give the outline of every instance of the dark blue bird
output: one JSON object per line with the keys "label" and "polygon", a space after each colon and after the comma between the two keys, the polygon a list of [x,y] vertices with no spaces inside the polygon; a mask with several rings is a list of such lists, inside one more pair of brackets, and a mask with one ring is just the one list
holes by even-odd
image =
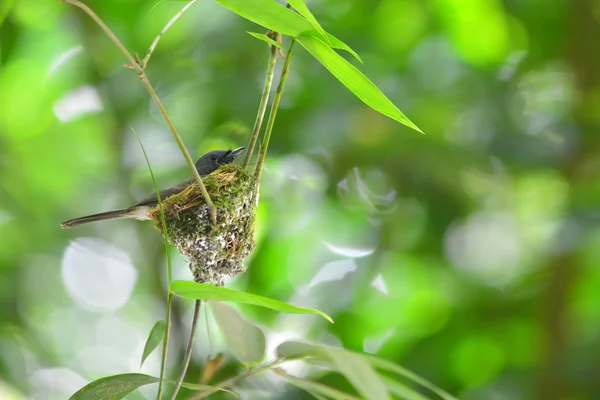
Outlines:
{"label": "dark blue bird", "polygon": [[[105,220],[129,218],[144,220],[151,219],[146,213],[158,204],[155,193],[128,208],[99,213],[69,220],[61,223],[61,227],[65,229],[86,223]],[[206,153],[196,161],[195,166],[200,176],[205,176],[216,170],[220,165],[231,164],[243,151],[246,147],[240,147],[234,150],[217,150]],[[160,197],[163,200],[172,195],[179,193],[196,180],[192,178],[170,188],[159,191]]]}

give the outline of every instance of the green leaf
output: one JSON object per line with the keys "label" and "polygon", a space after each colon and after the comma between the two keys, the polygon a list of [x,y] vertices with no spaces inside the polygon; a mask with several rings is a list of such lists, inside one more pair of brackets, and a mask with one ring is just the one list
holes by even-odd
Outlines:
{"label": "green leaf", "polygon": [[296,37],[299,33],[313,29],[310,23],[299,15],[273,0],[215,0],[220,4],[243,17],[251,21],[268,29],[287,35]]}
{"label": "green leaf", "polygon": [[276,349],[276,353],[279,358],[288,359],[295,359],[307,357],[318,357],[322,354],[317,346],[299,342],[282,342]]}
{"label": "green leaf", "polygon": [[309,35],[313,35],[320,39],[330,43],[332,47],[350,52],[355,57],[362,62],[360,58],[350,47],[340,40],[324,31],[327,36],[323,37],[321,32],[314,29],[309,21],[291,10],[273,0],[216,0],[220,4],[241,16],[253,22],[266,28],[289,36],[296,37],[303,33]]}
{"label": "green leaf", "polygon": [[256,33],[252,32],[247,32],[247,33],[256,38],[276,47],[281,48],[279,49],[285,50],[281,44],[280,44],[276,41],[272,39],[265,34]]}
{"label": "green leaf", "polygon": [[287,2],[294,8],[295,8],[298,13],[308,20],[311,24],[321,35],[324,38],[328,41],[329,39],[327,33],[321,26],[306,5],[303,0],[288,0]]}
{"label": "green leaf", "polygon": [[[136,373],[128,373],[101,378],[92,382],[85,386],[70,397],[69,400],[117,400],[122,398],[133,391],[142,386],[160,382],[159,378],[144,374]],[[215,387],[208,385],[195,384],[183,382],[182,386],[189,389],[202,391],[203,390],[214,389]],[[239,398],[238,393],[225,389],[219,388],[219,390],[227,392]],[[174,384],[174,381],[165,380],[166,383]]]}
{"label": "green leaf", "polygon": [[443,399],[446,400],[458,400],[458,399],[414,373],[405,368],[398,365],[390,361],[371,355],[365,355],[369,362],[373,367],[390,371],[402,376],[426,388],[435,393]]}
{"label": "green leaf", "polygon": [[[197,391],[205,391],[210,389],[214,389],[215,387],[209,385],[199,384],[195,384],[186,382],[182,382],[181,386],[187,389]],[[227,389],[223,388],[219,388],[220,391],[226,392],[232,395],[237,398],[240,398],[240,394],[234,391]],[[175,384],[175,381],[166,381],[166,382],[171,384]]]}
{"label": "green leaf", "polygon": [[317,382],[301,379],[288,374],[279,369],[275,369],[273,370],[293,385],[310,393],[315,393],[336,400],[361,400],[360,398],[341,391]]}
{"label": "green leaf", "polygon": [[213,300],[255,305],[287,313],[302,314],[317,314],[333,323],[333,320],[326,314],[318,310],[294,306],[290,304],[276,300],[227,288],[194,282],[188,281],[173,281],[171,284],[171,292],[181,297],[204,300]]}
{"label": "green leaf", "polygon": [[[340,368],[339,363],[336,363],[331,357],[333,351],[350,353],[361,358],[373,367],[377,369],[384,369],[404,377],[417,384],[432,391],[445,400],[457,400],[457,399],[418,375],[392,362],[369,354],[359,353],[344,349],[332,349],[328,347],[298,342],[284,342],[277,347],[276,352],[279,358],[288,359],[299,359],[308,357],[312,357],[320,361],[324,361],[326,366],[329,361],[333,364],[338,372],[344,373]],[[388,388],[395,394],[395,390],[401,390],[396,387],[392,389],[388,384]],[[419,394],[413,390],[408,388],[405,390],[412,390],[413,396]]]}
{"label": "green leaf", "polygon": [[165,328],[166,324],[164,320],[158,320],[155,324],[151,330],[148,337],[144,347],[143,354],[141,359],[140,368],[146,359],[162,341],[165,335]]}
{"label": "green leaf", "polygon": [[70,397],[70,400],[116,400],[124,397],[131,392],[142,386],[159,382],[159,378],[143,374],[135,373],[129,373],[105,377],[92,382],[85,386]]}
{"label": "green leaf", "polygon": [[403,384],[393,380],[382,375],[381,378],[385,384],[386,387],[390,393],[403,399],[404,400],[428,400],[427,398],[419,393]]}
{"label": "green leaf", "polygon": [[390,397],[382,380],[371,365],[358,353],[349,352],[344,350],[332,349],[327,348],[326,351],[328,356],[335,366],[337,371],[344,375],[355,388],[365,399],[378,400],[390,400]]}
{"label": "green leaf", "polygon": [[214,312],[214,317],[223,334],[228,349],[236,359],[249,366],[252,366],[260,362],[264,359],[266,347],[266,340],[263,331],[259,328],[246,320],[232,307],[220,302],[210,302],[210,306]]}
{"label": "green leaf", "polygon": [[330,361],[334,370],[345,376],[348,380],[364,398],[369,399],[381,400],[390,399],[384,384],[376,372],[366,360],[362,354],[345,350],[313,345],[297,342],[284,342],[276,349],[278,357],[289,359],[308,357],[315,357],[321,360]]}
{"label": "green leaf", "polygon": [[337,53],[327,44],[311,35],[301,35],[297,39],[304,48],[310,53],[338,79],[343,84],[361,100],[366,104],[375,110],[401,123],[422,133],[422,131],[413,123],[382,93],[380,89],[355,67]]}
{"label": "green leaf", "polygon": [[327,32],[327,37],[329,40],[329,44],[332,48],[337,49],[344,50],[348,52],[356,58],[359,62],[363,63],[363,62],[359,55],[351,48],[345,43],[334,36],[328,33]]}

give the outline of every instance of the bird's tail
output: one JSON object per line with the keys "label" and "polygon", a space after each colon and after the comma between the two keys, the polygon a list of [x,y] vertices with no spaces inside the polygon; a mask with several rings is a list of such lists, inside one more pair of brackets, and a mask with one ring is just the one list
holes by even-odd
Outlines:
{"label": "bird's tail", "polygon": [[122,209],[95,214],[81,217],[69,220],[61,223],[61,227],[64,229],[72,228],[81,224],[98,221],[118,219],[129,218],[140,218],[139,211],[135,208],[129,208],[127,209]]}

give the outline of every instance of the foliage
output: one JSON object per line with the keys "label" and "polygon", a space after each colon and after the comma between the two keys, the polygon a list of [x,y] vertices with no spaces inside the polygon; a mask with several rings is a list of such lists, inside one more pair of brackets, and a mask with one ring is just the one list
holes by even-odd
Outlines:
{"label": "foliage", "polygon": [[[325,344],[400,365],[462,399],[594,399],[599,390],[592,372],[598,347],[598,189],[598,50],[589,41],[598,36],[597,11],[591,3],[562,0],[554,3],[502,1],[331,0],[306,3],[319,26],[311,22],[304,11],[277,9],[301,28],[269,149],[256,222],[256,248],[247,263],[247,271],[226,284],[234,290],[325,312],[336,324],[308,315],[290,315],[241,303],[236,312],[266,335],[265,362],[252,367],[254,372],[270,364],[273,345],[292,340]],[[61,232],[57,223],[74,216],[126,206],[153,190],[142,156],[129,128],[134,126],[144,141],[160,189],[190,176],[155,104],[132,71],[121,67],[123,56],[84,13],[57,1],[0,1],[0,311],[0,398],[67,398],[89,382],[138,367],[149,329],[157,320],[174,321],[166,377],[178,375],[190,302],[174,295],[172,317],[165,316],[164,297],[170,286],[159,237],[149,224],[118,220]],[[213,1],[197,1],[162,36],[145,71],[193,158],[213,149],[234,148],[247,142],[255,117],[270,51],[265,43],[244,33],[266,31]],[[356,398],[365,392],[327,358],[304,357],[302,361],[271,367],[270,386],[286,397]],[[132,53],[142,54],[185,2],[163,1],[151,12],[153,1],[87,1]],[[303,29],[321,52],[343,58],[342,68],[356,67],[428,135],[419,135],[361,103],[302,46]],[[186,381],[194,381],[212,366],[204,387],[182,390],[180,398],[215,389],[216,384],[245,372],[218,334],[202,325]],[[435,393],[397,372],[371,364],[393,398],[437,398]],[[158,378],[160,354],[150,353],[139,372]],[[173,255],[173,279],[190,279],[186,262]],[[257,391],[242,378],[234,388],[245,399]],[[217,352],[227,352],[220,365],[203,361]],[[258,356],[238,350],[236,354],[252,363]],[[139,390],[146,395],[156,394],[156,386],[146,385]],[[348,52],[349,45],[361,56],[362,65]],[[277,81],[282,62],[278,58],[274,76]],[[214,398],[231,397],[214,391]]]}

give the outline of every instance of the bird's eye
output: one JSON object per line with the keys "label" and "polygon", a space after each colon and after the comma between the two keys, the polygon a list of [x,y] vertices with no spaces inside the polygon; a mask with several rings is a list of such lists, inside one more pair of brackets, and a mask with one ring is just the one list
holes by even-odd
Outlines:
{"label": "bird's eye", "polygon": [[216,162],[218,157],[215,155],[211,155],[210,160],[214,162]]}

